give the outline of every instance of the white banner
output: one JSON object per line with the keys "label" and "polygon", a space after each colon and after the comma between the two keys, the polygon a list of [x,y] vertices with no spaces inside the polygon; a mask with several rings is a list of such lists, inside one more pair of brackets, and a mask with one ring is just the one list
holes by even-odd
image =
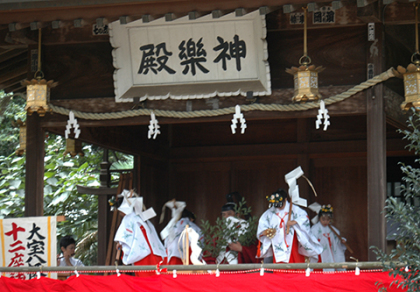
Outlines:
{"label": "white banner", "polygon": [[246,95],[247,91],[251,91],[256,95],[271,95],[271,89],[266,38],[265,15],[260,15],[258,10],[245,15],[236,17],[233,13],[214,19],[210,14],[194,20],[189,20],[187,16],[168,22],[163,18],[144,24],[141,19],[122,26],[118,20],[110,24],[110,42],[113,47],[114,78],[115,93],[117,102],[132,101],[135,96],[141,100],[150,99],[184,99],[207,98],[218,96]]}
{"label": "white banner", "polygon": [[[0,234],[1,238],[0,242],[1,246],[0,262],[3,267],[23,267],[28,266],[33,267],[37,267],[48,266],[56,266],[57,256],[56,233],[56,217],[25,217],[27,218],[0,219]],[[36,274],[26,274],[16,273],[5,274],[13,278],[24,279],[36,278]],[[56,274],[41,273],[43,276],[56,277]]]}

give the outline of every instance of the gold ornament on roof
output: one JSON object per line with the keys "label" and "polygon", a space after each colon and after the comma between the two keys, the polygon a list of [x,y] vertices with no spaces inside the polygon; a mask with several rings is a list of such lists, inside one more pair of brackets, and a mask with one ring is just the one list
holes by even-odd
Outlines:
{"label": "gold ornament on roof", "polygon": [[326,69],[321,66],[317,67],[315,65],[311,65],[311,59],[307,53],[307,7],[304,7],[304,49],[303,56],[299,60],[299,67],[294,67],[286,69],[286,72],[294,76],[294,95],[292,100],[295,102],[302,102],[315,101],[321,98],[318,87],[318,73]]}

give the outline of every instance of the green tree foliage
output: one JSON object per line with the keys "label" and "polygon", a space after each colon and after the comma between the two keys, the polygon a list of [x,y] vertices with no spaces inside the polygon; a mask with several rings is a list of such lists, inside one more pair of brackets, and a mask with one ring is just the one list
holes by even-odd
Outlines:
{"label": "green tree foliage", "polygon": [[[45,142],[46,146],[44,181],[44,216],[65,215],[66,221],[57,223],[57,235],[58,239],[67,234],[72,234],[77,239],[88,237],[97,232],[97,218],[98,200],[97,196],[85,194],[78,194],[76,185],[81,185],[94,187],[99,186],[98,177],[98,166],[101,161],[102,153],[89,145],[83,146],[85,156],[72,158],[63,155],[65,147],[65,140],[60,136],[48,135]],[[24,216],[25,174],[25,156],[18,157],[13,154],[8,156],[0,156],[0,165],[1,169],[0,180],[0,216],[4,218],[20,217]],[[84,247],[83,252],[90,251],[89,255],[81,260],[88,264],[96,262],[96,242]]]}
{"label": "green tree foliage", "polygon": [[[76,256],[88,265],[97,264],[97,225],[98,197],[94,195],[82,194],[77,193],[77,185],[93,187],[99,186],[99,166],[103,156],[103,150],[86,144],[83,148],[85,157],[77,157],[64,156],[65,140],[60,136],[47,134],[45,139],[44,206],[44,215],[48,216],[59,215],[65,215],[66,221],[57,223],[57,233],[58,241],[63,235],[72,234],[79,243],[76,250]],[[25,156],[20,157],[13,154],[18,146],[19,129],[12,127],[12,122],[19,118],[25,121],[24,100],[20,98],[14,98],[0,93],[0,109],[3,114],[0,118],[2,120],[0,128],[0,218],[11,218],[24,216],[25,176]],[[132,161],[132,157],[126,155],[113,153],[110,157],[110,161],[114,162],[123,161],[116,165],[116,169],[132,165],[126,161]]]}
{"label": "green tree foliage", "polygon": [[[396,241],[396,248],[392,250],[390,254],[385,253],[376,248],[375,249],[379,259],[384,263],[386,269],[390,271],[390,274],[397,278],[392,284],[405,288],[407,292],[416,291],[420,291],[420,211],[419,207],[414,206],[414,200],[418,200],[420,196],[420,169],[412,166],[401,164],[401,169],[404,175],[403,179],[402,190],[403,200],[397,202],[396,198],[391,197],[386,200],[386,208],[385,206],[386,218],[393,224],[397,224]],[[408,119],[407,123],[409,129],[400,131],[408,142],[407,148],[412,151],[418,156],[420,153],[420,115],[413,111],[413,115]],[[396,262],[405,263],[407,268],[398,268]],[[379,282],[380,290],[385,290],[384,286],[382,288]],[[415,164],[419,163],[420,159],[416,159]]]}
{"label": "green tree foliage", "polygon": [[[215,225],[211,225],[208,220],[203,220],[201,225],[204,236],[203,244],[200,244],[203,250],[203,255],[215,258],[219,255],[221,251],[225,250],[229,242],[234,242],[239,241],[244,246],[249,246],[255,243],[259,217],[253,216],[249,216],[249,219],[241,223],[240,226],[236,224],[231,224],[224,218],[217,218]],[[251,214],[251,207],[246,207],[246,202],[244,198],[242,198],[235,210],[239,218],[245,218]],[[246,232],[239,234],[242,227],[246,226]]]}
{"label": "green tree foliage", "polygon": [[25,100],[21,97],[10,94],[5,94],[4,91],[0,91],[0,156],[7,156],[14,152],[17,144],[18,144],[19,131],[18,127],[12,124],[18,119],[24,120],[25,118],[24,105],[25,107]]}

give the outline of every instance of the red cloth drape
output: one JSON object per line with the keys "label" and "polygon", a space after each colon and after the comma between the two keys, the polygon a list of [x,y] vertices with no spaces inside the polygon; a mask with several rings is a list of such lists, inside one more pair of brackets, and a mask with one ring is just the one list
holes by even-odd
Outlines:
{"label": "red cloth drape", "polygon": [[312,273],[307,278],[304,272],[296,273],[266,273],[261,277],[259,273],[235,274],[225,274],[221,272],[220,277],[210,274],[183,275],[178,273],[177,278],[173,278],[172,274],[155,275],[147,278],[124,275],[98,276],[80,275],[79,277],[73,276],[64,281],[45,278],[26,280],[11,279],[4,276],[0,278],[0,291],[5,292],[111,292],[193,292],[197,291],[204,292],[241,292],[245,291],[250,292],[270,291],[281,292],[308,292],[335,292],[339,291],[354,292],[377,292],[379,287],[374,284],[379,282],[391,292],[400,292],[405,290],[399,289],[395,285],[389,286],[394,279],[384,272],[362,272],[358,277],[353,271],[341,273]]}

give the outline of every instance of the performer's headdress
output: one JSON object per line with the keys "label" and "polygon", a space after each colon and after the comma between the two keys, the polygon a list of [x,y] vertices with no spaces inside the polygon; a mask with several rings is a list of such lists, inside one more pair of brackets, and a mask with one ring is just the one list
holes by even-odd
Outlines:
{"label": "performer's headdress", "polygon": [[196,219],[196,217],[194,213],[186,209],[185,209],[182,211],[181,218],[188,218],[192,221],[195,221]]}
{"label": "performer's headdress", "polygon": [[108,202],[111,208],[110,211],[114,211],[116,206],[117,209],[122,204],[124,197],[120,196],[121,197],[112,196],[112,198],[108,200]]}
{"label": "performer's headdress", "polygon": [[233,210],[231,211],[235,211],[236,205],[237,207],[236,203],[232,202],[230,202],[226,203],[226,204],[222,206],[221,211],[223,212]]}
{"label": "performer's headdress", "polygon": [[314,224],[316,224],[321,216],[326,215],[330,217],[331,219],[333,216],[333,208],[330,204],[326,205],[322,205],[322,206],[316,202],[307,207],[313,211],[317,214],[311,221]]}
{"label": "performer's headdress", "polygon": [[143,197],[139,197],[134,191],[135,190],[128,191],[130,190],[125,190],[124,189],[122,193],[117,196],[119,197],[123,197],[123,200],[121,204],[118,208],[118,211],[120,211],[126,215],[128,215],[134,212],[137,215],[144,221],[146,221],[156,216],[156,215],[155,211],[151,208],[147,209],[145,205],[143,203]]}
{"label": "performer's headdress", "polygon": [[246,203],[244,199],[239,193],[239,192],[235,191],[235,192],[228,193],[226,196],[227,203],[222,206],[221,211],[223,212],[232,210],[234,212],[244,216],[245,220],[248,220],[251,216],[250,212],[245,212],[243,211],[248,209]]}
{"label": "performer's headdress", "polygon": [[270,196],[266,196],[267,199],[270,204],[269,205],[270,209],[273,206],[277,208],[280,208],[284,205],[288,195],[286,191],[284,189],[280,188],[277,191],[273,192]]}
{"label": "performer's headdress", "polygon": [[[140,200],[140,197],[133,191],[135,190],[123,190],[123,192],[116,197],[118,198],[117,205],[117,209],[127,215],[133,212],[134,212],[134,210],[135,204],[137,200]],[[121,203],[120,204],[121,197],[122,199]],[[141,200],[142,202],[142,197]]]}
{"label": "performer's headdress", "polygon": [[322,205],[320,210],[318,214],[319,218],[324,215],[326,215],[330,217],[331,219],[333,216],[333,207],[329,204],[327,205]]}
{"label": "performer's headdress", "polygon": [[239,203],[241,199],[241,197],[239,193],[237,192],[232,192],[226,195],[227,204],[226,202],[226,204],[222,206],[222,212],[227,211],[231,211],[229,210],[235,211],[236,207],[237,209],[237,204],[235,201],[235,200]]}

